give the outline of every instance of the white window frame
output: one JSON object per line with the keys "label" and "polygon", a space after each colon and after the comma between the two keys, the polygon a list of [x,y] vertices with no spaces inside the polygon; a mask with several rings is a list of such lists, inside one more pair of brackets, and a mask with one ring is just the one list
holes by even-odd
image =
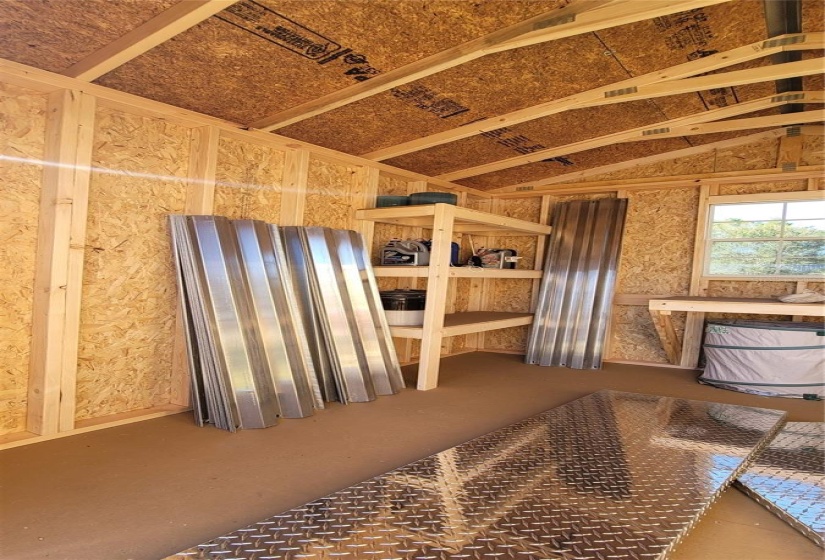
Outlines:
{"label": "white window frame", "polygon": [[699,227],[704,228],[702,238],[704,243],[703,254],[703,261],[701,265],[701,280],[713,281],[729,280],[740,281],[809,281],[820,282],[825,281],[825,275],[821,274],[803,275],[796,276],[790,275],[714,275],[708,274],[711,255],[711,247],[714,240],[711,234],[713,207],[718,205],[772,202],[825,201],[825,191],[795,191],[793,192],[782,192],[735,195],[725,195],[709,196],[704,207],[704,216],[700,216]]}

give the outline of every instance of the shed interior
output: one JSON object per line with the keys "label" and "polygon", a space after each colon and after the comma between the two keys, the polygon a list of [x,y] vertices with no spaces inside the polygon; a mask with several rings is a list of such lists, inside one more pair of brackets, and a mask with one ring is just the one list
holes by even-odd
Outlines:
{"label": "shed interior", "polygon": [[[551,226],[552,206],[563,201],[621,197],[629,202],[603,359],[617,376],[655,366],[660,374],[694,378],[704,312],[674,312],[667,321],[649,311],[649,300],[677,296],[765,298],[825,288],[823,277],[772,279],[710,278],[704,274],[704,219],[710,196],[780,193],[821,199],[823,185],[823,2],[819,0],[160,0],[0,0],[0,240],[0,328],[3,365],[0,381],[0,445],[19,466],[38,456],[22,446],[66,446],[62,438],[112,428],[130,439],[135,422],[176,415],[190,408],[189,383],[167,221],[169,213],[210,214],[282,224],[355,229],[371,240],[375,255],[388,239],[430,237],[428,228],[359,220],[355,211],[375,207],[377,196],[429,191],[456,193],[460,207]],[[437,299],[447,313],[484,312],[483,322],[534,312],[546,246],[546,235],[500,236],[474,234],[475,246],[515,248],[521,257],[516,275],[452,276]],[[396,350],[411,384],[439,393],[473,389],[462,367],[474,367],[472,352],[524,355],[529,319],[422,341],[419,337],[395,338]],[[431,279],[385,272],[378,277],[380,289],[424,288]],[[796,403],[796,421],[821,419],[821,403]],[[75,553],[40,547],[25,536],[25,547],[70,559]],[[783,408],[781,399],[754,400],[756,407]],[[469,238],[456,234],[463,260],[470,254]],[[805,320],[791,312],[757,318]],[[423,410],[438,416],[438,397],[433,400]],[[517,400],[537,389],[527,381]],[[496,414],[488,429],[511,419]],[[645,374],[635,390],[649,392]],[[592,375],[565,369],[552,375]],[[608,381],[596,375],[591,390]],[[122,557],[147,555],[133,548]],[[441,448],[424,446],[416,456]],[[724,400],[716,391],[702,398]]]}

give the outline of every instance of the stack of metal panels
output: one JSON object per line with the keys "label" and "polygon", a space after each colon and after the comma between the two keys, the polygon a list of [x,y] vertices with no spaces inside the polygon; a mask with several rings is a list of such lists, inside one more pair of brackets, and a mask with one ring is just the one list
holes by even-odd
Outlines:
{"label": "stack of metal panels", "polygon": [[326,401],[365,402],[381,395],[396,393],[404,385],[363,241],[357,233],[323,228],[280,228],[260,221],[234,220],[213,216],[175,216],[170,217],[193,391],[193,406],[198,424],[209,422],[223,429],[257,428],[275,425],[278,417],[297,418],[310,415]]}
{"label": "stack of metal panels", "polygon": [[536,312],[528,341],[526,363],[544,366],[565,366],[577,369],[600,368],[615,281],[627,202],[623,199],[601,199],[596,201],[575,201],[556,205],[552,221],[553,229]]}

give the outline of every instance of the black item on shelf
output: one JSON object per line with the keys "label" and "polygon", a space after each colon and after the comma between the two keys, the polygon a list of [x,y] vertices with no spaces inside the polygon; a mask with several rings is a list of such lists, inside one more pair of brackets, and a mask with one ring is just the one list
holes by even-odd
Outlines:
{"label": "black item on shelf", "polygon": [[397,289],[390,291],[381,291],[379,294],[384,310],[402,311],[424,310],[426,301],[426,290],[408,289]]}
{"label": "black item on shelf", "polygon": [[380,208],[385,207],[393,207],[410,205],[410,196],[386,195],[378,195],[376,202],[376,207]]}
{"label": "black item on shelf", "polygon": [[441,203],[456,205],[457,203],[457,195],[451,193],[437,192],[420,192],[416,193],[409,194],[410,204],[413,205],[419,205]]}

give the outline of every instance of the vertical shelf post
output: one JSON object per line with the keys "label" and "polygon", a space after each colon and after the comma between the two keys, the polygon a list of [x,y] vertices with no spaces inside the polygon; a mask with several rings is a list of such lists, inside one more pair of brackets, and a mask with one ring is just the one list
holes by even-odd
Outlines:
{"label": "vertical shelf post", "polygon": [[428,269],[427,296],[423,327],[417,386],[419,390],[435,389],[438,383],[439,366],[449,277],[450,244],[452,240],[454,225],[455,207],[447,204],[437,204],[435,208],[432,235],[431,255]]}

